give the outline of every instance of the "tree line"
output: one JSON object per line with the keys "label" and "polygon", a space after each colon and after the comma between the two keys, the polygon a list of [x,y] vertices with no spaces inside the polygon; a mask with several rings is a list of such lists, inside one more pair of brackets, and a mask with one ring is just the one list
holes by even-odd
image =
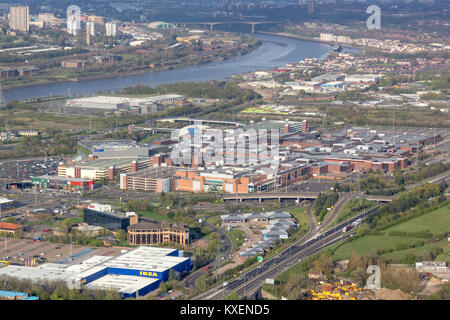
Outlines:
{"label": "tree line", "polygon": [[155,88],[147,87],[149,86],[138,85],[131,87],[127,87],[122,90],[122,94],[133,95],[150,95],[174,93],[175,92],[179,94],[191,97],[200,97],[212,99],[221,99],[226,100],[239,98],[243,101],[248,101],[260,97],[258,94],[251,90],[241,88],[235,83],[224,81],[212,81],[208,82],[197,83],[193,82],[182,82],[171,84],[167,84],[161,85]]}
{"label": "tree line", "polygon": [[335,192],[330,192],[332,193],[320,193],[316,200],[314,202],[312,207],[312,211],[314,215],[318,218],[318,221],[322,221],[323,219],[326,215],[328,211],[328,208],[330,208],[337,202],[339,198],[339,194]]}
{"label": "tree line", "polygon": [[31,296],[38,296],[42,300],[120,300],[121,296],[117,291],[111,290],[107,291],[103,290],[95,290],[83,288],[81,289],[69,289],[63,281],[43,281],[39,283],[34,283],[30,280],[26,279],[22,280],[7,276],[5,276],[0,279],[0,290],[24,292]]}

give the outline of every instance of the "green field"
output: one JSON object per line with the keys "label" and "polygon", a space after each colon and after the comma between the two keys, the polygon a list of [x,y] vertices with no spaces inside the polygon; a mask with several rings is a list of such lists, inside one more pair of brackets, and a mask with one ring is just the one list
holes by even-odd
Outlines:
{"label": "green field", "polygon": [[206,220],[207,223],[214,225],[219,227],[221,223],[220,217],[208,217]]}
{"label": "green field", "polygon": [[[412,244],[421,240],[426,240],[426,239],[408,236],[391,236],[387,234],[392,231],[413,232],[424,231],[428,231],[434,234],[442,233],[450,230],[450,207],[446,205],[429,213],[394,226],[383,231],[384,235],[368,235],[339,247],[334,254],[334,258],[339,259],[349,258],[353,250],[360,255],[367,255],[378,249],[386,249],[391,248],[395,250],[397,245],[402,244]],[[450,258],[450,244],[446,238],[442,241],[428,244],[415,248],[411,248],[403,250],[397,250],[393,252],[382,255],[387,258],[400,258],[408,254],[420,255],[425,250],[429,250],[433,248],[440,247],[445,251],[436,258],[446,261]]]}
{"label": "green field", "polygon": [[340,247],[336,250],[333,256],[336,259],[347,259],[351,257],[353,251],[360,255],[366,255],[370,254],[378,249],[385,249],[390,248],[395,249],[397,245],[402,244],[412,244],[418,241],[418,238],[398,236],[374,235],[368,235],[356,240],[355,240]]}
{"label": "green field", "polygon": [[140,216],[142,216],[147,217],[147,218],[161,221],[162,220],[166,220],[170,222],[173,222],[173,220],[168,218],[168,217],[152,212],[148,211],[137,211],[136,213]]}
{"label": "green field", "polygon": [[393,231],[414,232],[427,230],[433,234],[437,234],[448,231],[450,230],[450,206],[448,205],[443,207],[424,215],[410,220],[385,230],[386,232]]}
{"label": "green field", "polygon": [[236,229],[233,229],[227,232],[233,243],[233,252],[237,251],[242,245],[244,243],[245,233],[244,231]]}
{"label": "green field", "polygon": [[405,256],[409,254],[420,255],[424,250],[429,251],[434,248],[443,248],[444,252],[436,257],[435,260],[442,261],[450,261],[450,245],[448,239],[441,240],[443,241],[424,245],[420,247],[403,250],[391,252],[383,255],[386,259],[396,258],[400,258]]}
{"label": "green field", "polygon": [[287,211],[293,215],[297,222],[300,226],[306,225],[307,228],[309,228],[309,219],[306,211],[306,207],[302,206],[302,207],[297,208]]}

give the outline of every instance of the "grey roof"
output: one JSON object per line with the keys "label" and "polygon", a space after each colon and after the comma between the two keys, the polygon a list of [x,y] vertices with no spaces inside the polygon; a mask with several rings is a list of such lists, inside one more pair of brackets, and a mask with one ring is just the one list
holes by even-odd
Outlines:
{"label": "grey roof", "polygon": [[264,215],[259,213],[252,213],[249,217],[248,215],[248,219],[261,219],[268,218]]}
{"label": "grey roof", "polygon": [[286,218],[290,218],[293,216],[290,213],[286,212],[280,212],[276,211],[278,212],[269,212],[269,218],[272,219]]}

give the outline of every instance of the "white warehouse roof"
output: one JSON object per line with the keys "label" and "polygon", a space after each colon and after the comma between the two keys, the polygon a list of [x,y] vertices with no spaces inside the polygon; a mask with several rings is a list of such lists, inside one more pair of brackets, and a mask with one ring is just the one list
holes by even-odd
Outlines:
{"label": "white warehouse roof", "polygon": [[113,290],[117,290],[119,293],[132,294],[144,287],[146,287],[151,284],[160,281],[160,279],[151,278],[134,276],[122,275],[108,274],[84,286],[88,289],[92,289]]}
{"label": "white warehouse roof", "polygon": [[104,266],[116,268],[123,268],[145,270],[149,270],[157,272],[163,272],[189,259],[189,258],[174,256],[169,256],[167,255],[177,250],[175,249],[171,249],[147,247],[138,247],[118,256],[102,264]]}

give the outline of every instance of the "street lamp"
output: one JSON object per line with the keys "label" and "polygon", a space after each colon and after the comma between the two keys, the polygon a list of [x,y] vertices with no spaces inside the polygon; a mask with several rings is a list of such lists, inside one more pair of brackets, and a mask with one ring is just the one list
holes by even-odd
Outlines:
{"label": "street lamp", "polygon": [[73,235],[69,234],[70,240],[70,257],[72,257],[72,236]]}

